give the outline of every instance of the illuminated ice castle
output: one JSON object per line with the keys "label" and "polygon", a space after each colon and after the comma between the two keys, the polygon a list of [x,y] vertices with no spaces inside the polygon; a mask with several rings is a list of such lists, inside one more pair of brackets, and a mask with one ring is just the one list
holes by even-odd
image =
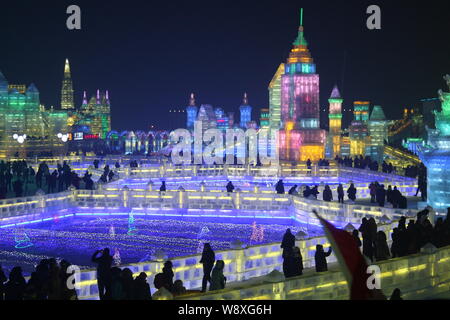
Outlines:
{"label": "illuminated ice castle", "polygon": [[[439,96],[442,103],[442,112],[435,111],[435,115],[436,129],[428,129],[428,144],[420,149],[419,156],[427,168],[427,172],[428,204],[437,209],[445,209],[450,207],[450,92],[444,92],[439,89]],[[444,77],[450,90],[450,74]]]}
{"label": "illuminated ice castle", "polygon": [[77,117],[76,125],[86,126],[90,128],[90,133],[96,135],[101,139],[105,139],[107,135],[111,130],[110,107],[109,92],[101,93],[100,90],[97,90],[96,95],[91,97],[89,101],[87,99],[86,92],[83,93],[83,101],[81,106],[77,113]]}
{"label": "illuminated ice castle", "polygon": [[109,92],[102,93],[98,89],[96,95],[92,96],[90,100],[87,99],[86,92],[83,93],[83,98],[81,108],[75,108],[73,97],[74,91],[72,85],[72,81],[69,61],[66,59],[64,71],[64,77],[62,82],[61,99],[61,107],[63,110],[67,110],[69,116],[68,123],[75,135],[77,128],[86,128],[85,133],[89,134],[101,139],[105,139],[111,130],[110,103]]}
{"label": "illuminated ice castle", "polygon": [[280,65],[269,86],[270,120],[270,128],[275,129],[280,129],[279,140],[279,153],[281,159],[306,161],[308,159],[314,161],[324,157],[325,151],[325,131],[320,128],[319,123],[320,119],[319,96],[319,76],[316,72],[316,68],[308,48],[308,44],[304,36],[303,19],[303,9],[300,15],[300,25],[297,38],[294,43],[286,63]]}
{"label": "illuminated ice castle", "polygon": [[[57,137],[57,133],[67,134],[67,112],[54,110],[53,108],[47,109],[40,105],[39,91],[33,83],[27,87],[20,85],[10,85],[0,71],[0,157],[26,156],[31,157],[51,153],[65,153],[65,147],[63,142]],[[23,88],[19,92],[18,88]]]}
{"label": "illuminated ice castle", "polygon": [[239,122],[235,124],[234,119],[234,112],[226,112],[221,108],[212,106],[207,104],[203,104],[199,107],[196,106],[195,98],[193,93],[190,94],[189,105],[185,107],[187,116],[186,121],[186,128],[192,131],[194,128],[194,123],[199,120],[202,124],[202,130],[203,132],[211,128],[216,128],[225,131],[225,130],[239,127],[244,129],[249,128],[256,128],[256,122],[252,120],[252,107],[248,102],[248,97],[247,93],[244,93],[243,101],[239,108],[240,114]]}

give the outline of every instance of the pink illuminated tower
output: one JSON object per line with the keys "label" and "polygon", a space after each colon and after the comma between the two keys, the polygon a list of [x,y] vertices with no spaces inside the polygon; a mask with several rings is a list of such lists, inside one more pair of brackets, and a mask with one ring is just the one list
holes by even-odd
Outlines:
{"label": "pink illuminated tower", "polygon": [[281,93],[280,97],[281,103],[281,129],[283,130],[280,134],[280,156],[286,160],[296,160],[305,161],[308,159],[314,161],[324,157],[325,143],[325,131],[320,129],[319,124],[320,120],[319,97],[319,76],[316,72],[316,67],[309,51],[307,42],[304,36],[303,19],[303,9],[301,9],[300,18],[300,25],[297,37],[293,44],[293,47],[286,62],[284,72],[281,76]]}

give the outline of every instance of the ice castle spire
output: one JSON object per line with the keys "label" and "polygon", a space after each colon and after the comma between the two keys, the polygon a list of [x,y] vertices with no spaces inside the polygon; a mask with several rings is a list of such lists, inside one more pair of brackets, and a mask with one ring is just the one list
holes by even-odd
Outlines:
{"label": "ice castle spire", "polygon": [[337,85],[335,85],[333,89],[331,94],[330,99],[342,99],[340,92]]}
{"label": "ice castle spire", "polygon": [[194,93],[191,93],[189,102],[189,106],[195,106],[195,98]]}
{"label": "ice castle spire", "polygon": [[84,91],[83,96],[83,100],[82,105],[87,105],[88,104],[86,91]]}
{"label": "ice castle spire", "polygon": [[303,8],[301,8],[300,11],[300,24],[297,37],[293,44],[297,46],[304,45],[302,46],[307,46],[308,44],[304,36],[303,16]]}
{"label": "ice castle spire", "polygon": [[64,76],[62,84],[61,97],[61,108],[64,109],[74,109],[74,93],[71,75],[69,60],[67,58],[65,61],[64,74]]}
{"label": "ice castle spire", "polygon": [[246,92],[244,94],[243,101],[243,105],[248,105],[248,96]]}

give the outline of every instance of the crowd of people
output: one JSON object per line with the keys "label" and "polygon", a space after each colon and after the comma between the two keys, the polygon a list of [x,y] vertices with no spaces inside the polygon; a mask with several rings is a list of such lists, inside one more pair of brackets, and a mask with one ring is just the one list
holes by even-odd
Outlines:
{"label": "crowd of people", "polygon": [[[446,219],[439,217],[434,226],[430,220],[431,208],[426,208],[418,213],[416,219],[410,219],[406,226],[406,218],[402,217],[399,222],[397,227],[393,229],[391,247],[389,248],[386,233],[377,229],[377,225],[374,219],[363,218],[362,223],[359,229],[353,231],[353,235],[364,255],[372,261],[379,261],[386,260],[390,258],[402,257],[408,255],[418,253],[422,247],[429,243],[438,248],[450,245],[450,208],[448,211]],[[362,241],[360,240],[359,233],[362,235]]]}
{"label": "crowd of people", "polygon": [[[399,221],[397,227],[393,229],[391,246],[388,245],[388,239],[385,232],[379,229],[374,218],[363,218],[359,229],[353,229],[352,234],[358,247],[362,248],[362,253],[366,258],[372,262],[387,260],[393,258],[402,257],[413,254],[419,253],[422,248],[429,244],[437,248],[441,248],[450,245],[450,207],[448,210],[446,219],[439,217],[433,227],[432,221],[435,220],[431,214],[432,209],[428,207],[418,213],[416,219],[410,219],[406,226],[406,217],[402,217]],[[288,228],[284,235],[281,243],[283,262],[283,272],[286,278],[294,277],[302,275],[303,271],[303,260],[300,250],[295,244],[295,237]],[[331,247],[326,253],[322,245],[318,244],[314,256],[316,272],[323,272],[328,270],[327,258],[332,252]],[[400,289],[396,288],[392,294],[391,300],[402,300]]]}
{"label": "crowd of people", "polygon": [[[300,249],[295,244],[295,236],[292,234],[291,229],[288,228],[283,236],[282,242],[280,247],[284,250],[282,251],[283,265],[283,273],[286,278],[296,277],[302,275],[304,269],[303,262],[303,258]],[[332,251],[331,246],[326,253],[322,244],[316,244],[316,251],[314,256],[316,272],[323,272],[328,271],[328,266],[326,258],[331,255]]]}
{"label": "crowd of people", "polygon": [[[65,160],[62,164],[57,164],[55,169],[51,170],[49,166],[45,161],[40,163],[36,170],[24,160],[18,161],[6,162],[2,160],[0,163],[0,199],[5,199],[12,192],[14,197],[21,197],[29,195],[34,195],[37,190],[40,189],[47,193],[52,193],[66,191],[71,185],[77,189],[83,189],[94,190],[94,182],[91,174],[88,169],[81,178]],[[112,181],[115,177],[114,171],[110,169],[109,165],[105,165],[103,173],[100,177],[99,182],[104,183]],[[95,170],[99,168],[99,160],[95,159],[93,163]],[[138,165],[136,161],[131,161],[130,166]],[[116,161],[115,168],[120,168],[120,164]]]}
{"label": "crowd of people", "polygon": [[[392,187],[390,184],[386,190],[384,185],[377,182],[372,182],[369,186],[371,203],[378,203],[379,206],[384,207],[388,202],[394,208],[407,209],[407,198],[398,190],[397,186]],[[288,194],[293,195],[297,195],[301,194],[304,198],[313,199],[318,199],[318,195],[320,194],[318,185],[312,186],[304,186],[299,192],[298,185],[294,185],[288,190]],[[326,202],[330,202],[334,200],[332,188],[328,185],[324,185],[322,192],[322,200]],[[348,200],[354,202],[356,201],[357,189],[353,183],[350,183],[350,185],[346,191]],[[337,197],[337,201],[340,203],[344,203],[344,189],[342,184],[338,184],[336,189]],[[275,186],[276,194],[285,194],[285,189],[283,180],[279,180]]]}
{"label": "crowd of people", "polygon": [[380,207],[384,207],[386,203],[391,204],[393,208],[407,209],[408,205],[407,204],[407,199],[398,189],[395,185],[393,189],[391,185],[389,185],[386,190],[384,185],[377,182],[372,182],[369,186],[369,190],[371,199],[371,203],[378,203]]}
{"label": "crowd of people", "polygon": [[[370,156],[363,157],[361,154],[359,157],[354,157],[354,158],[346,156],[343,158],[337,155],[334,159],[339,166],[341,166],[362,169],[368,169],[372,171],[379,171],[379,163],[376,161],[372,161]],[[390,163],[382,162],[382,168],[383,172],[387,172],[390,173],[395,172],[396,168]],[[387,169],[387,171],[384,170]]]}
{"label": "crowd of people", "polygon": [[31,166],[28,166],[26,161],[20,161],[6,162],[2,160],[0,163],[0,199],[6,199],[8,192],[13,192],[16,197],[21,197],[27,188],[29,183],[34,183],[35,171]]}
{"label": "crowd of people", "polygon": [[36,190],[40,189],[48,193],[62,192],[68,189],[71,185],[78,189],[82,188],[89,189],[93,189],[94,183],[92,180],[92,175],[86,172],[82,179],[78,175],[65,161],[61,164],[57,164],[56,170],[51,171],[48,165],[45,161],[40,163],[36,170],[24,160],[19,161],[7,162],[0,161],[0,199],[5,199],[12,192],[14,197],[21,197],[35,194]]}
{"label": "crowd of people", "polygon": [[111,256],[108,248],[95,251],[91,258],[92,262],[97,263],[97,276],[98,292],[100,300],[152,300],[150,287],[147,281],[147,275],[145,272],[141,272],[136,278],[133,278],[133,272],[128,268],[120,269],[119,267],[113,266],[113,256]]}
{"label": "crowd of people", "polygon": [[[134,280],[132,271],[128,268],[121,269],[112,265],[113,259],[108,248],[94,252],[91,261],[97,264],[97,276],[98,292],[100,300],[151,300],[152,298],[150,287],[147,281],[147,273],[141,272]],[[203,266],[203,274],[202,287],[201,291],[197,290],[186,290],[183,284],[182,280],[174,280],[173,264],[170,260],[165,262],[161,273],[156,274],[154,278],[153,285],[158,290],[155,294],[159,296],[162,288],[165,293],[174,297],[192,293],[206,292],[209,284],[209,290],[219,290],[225,288],[226,278],[223,273],[225,265],[224,260],[216,260],[214,252],[209,243],[205,243],[200,262]]]}
{"label": "crowd of people", "polygon": [[113,171],[113,170],[110,169],[109,165],[105,165],[104,170],[101,176],[100,177],[99,181],[103,182],[101,183],[106,183],[112,181],[115,175]]}
{"label": "crowd of people", "polygon": [[41,260],[27,282],[25,278],[21,266],[16,266],[10,271],[8,279],[0,266],[0,300],[77,300],[77,295],[76,290],[68,284],[72,275],[76,271],[67,270],[71,264],[67,260],[62,260],[58,263],[55,258]]}

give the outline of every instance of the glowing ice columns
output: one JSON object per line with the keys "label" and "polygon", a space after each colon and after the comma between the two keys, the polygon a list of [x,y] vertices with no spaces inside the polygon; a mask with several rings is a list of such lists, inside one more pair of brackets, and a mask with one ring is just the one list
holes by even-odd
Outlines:
{"label": "glowing ice columns", "polygon": [[[436,130],[428,129],[428,145],[424,146],[419,146],[419,156],[427,168],[427,184],[428,204],[435,209],[443,211],[450,206],[450,93],[440,90],[439,95],[442,102],[442,112],[435,112],[436,116]],[[450,89],[450,75],[444,77]]]}

